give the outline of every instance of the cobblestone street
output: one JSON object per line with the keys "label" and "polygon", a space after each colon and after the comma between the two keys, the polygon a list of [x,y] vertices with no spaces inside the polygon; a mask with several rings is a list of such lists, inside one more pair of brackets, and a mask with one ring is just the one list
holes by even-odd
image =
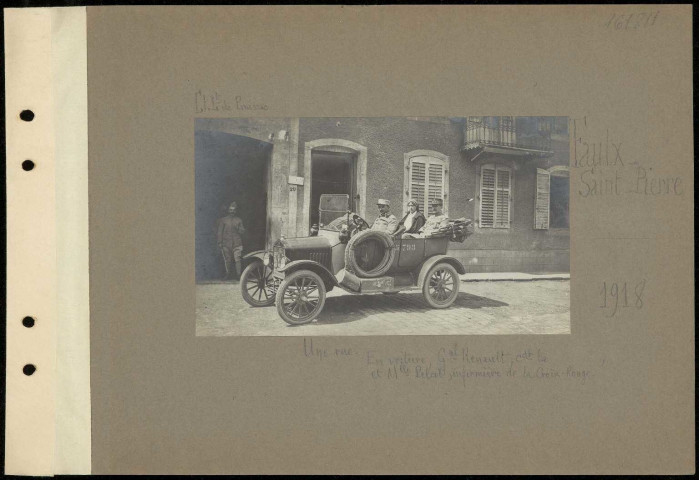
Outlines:
{"label": "cobblestone street", "polygon": [[215,283],[196,286],[196,336],[312,336],[375,335],[482,335],[505,334],[570,334],[570,301],[568,280],[541,280],[536,281],[498,281],[462,282],[459,296],[451,308],[439,310],[427,307],[419,290],[393,295],[352,295],[338,288],[328,293],[323,311],[311,324],[297,326],[289,326],[277,315],[276,307],[252,308],[243,300],[238,283]]}

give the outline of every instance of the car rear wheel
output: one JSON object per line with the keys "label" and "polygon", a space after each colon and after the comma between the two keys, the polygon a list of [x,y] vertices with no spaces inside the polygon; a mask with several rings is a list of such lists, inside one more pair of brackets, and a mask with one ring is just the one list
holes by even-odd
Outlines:
{"label": "car rear wheel", "polygon": [[249,304],[254,307],[260,307],[269,306],[275,303],[275,292],[276,288],[275,281],[272,275],[272,270],[269,266],[265,266],[262,261],[255,261],[246,267],[241,276],[240,282],[243,299]]}
{"label": "car rear wheel", "polygon": [[428,305],[434,308],[447,308],[454,302],[458,295],[460,284],[460,279],[456,270],[453,266],[447,263],[438,263],[430,269],[425,279],[423,286],[423,295]]}
{"label": "car rear wheel", "polygon": [[283,280],[277,292],[275,303],[280,317],[290,325],[300,325],[309,323],[316,318],[323,308],[326,294],[325,286],[320,276],[309,270],[300,270],[292,273]]}

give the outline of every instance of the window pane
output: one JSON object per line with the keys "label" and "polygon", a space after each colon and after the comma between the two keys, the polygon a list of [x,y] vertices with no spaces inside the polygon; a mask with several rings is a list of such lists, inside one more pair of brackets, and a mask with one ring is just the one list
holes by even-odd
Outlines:
{"label": "window pane", "polygon": [[569,228],[569,177],[551,176],[550,179],[550,228]]}
{"label": "window pane", "polygon": [[554,133],[562,135],[568,135],[568,117],[555,117],[554,124]]}

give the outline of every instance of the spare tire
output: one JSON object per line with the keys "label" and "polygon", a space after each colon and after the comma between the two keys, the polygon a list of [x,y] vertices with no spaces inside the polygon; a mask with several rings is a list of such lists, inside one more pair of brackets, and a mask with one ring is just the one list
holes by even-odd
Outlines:
{"label": "spare tire", "polygon": [[359,277],[368,278],[373,278],[378,277],[386,273],[390,268],[395,257],[394,242],[393,237],[385,232],[370,230],[365,230],[354,235],[348,242],[345,252],[345,269]]}

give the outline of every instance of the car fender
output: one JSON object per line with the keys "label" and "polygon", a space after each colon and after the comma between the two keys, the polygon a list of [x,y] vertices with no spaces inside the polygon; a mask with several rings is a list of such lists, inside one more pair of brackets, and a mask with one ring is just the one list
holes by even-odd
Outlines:
{"label": "car fender", "polygon": [[286,265],[276,270],[280,272],[288,274],[298,270],[304,269],[312,271],[320,276],[325,283],[326,290],[329,291],[334,287],[339,285],[336,278],[332,272],[320,263],[312,260],[296,260],[286,264]]}
{"label": "car fender", "polygon": [[243,255],[243,259],[247,259],[258,258],[259,260],[263,260],[263,255],[268,252],[265,250],[257,250],[259,251],[254,251],[249,253],[244,256]]}
{"label": "car fender", "polygon": [[446,255],[436,255],[429,258],[423,262],[420,268],[418,278],[417,285],[422,288],[426,276],[428,272],[435,264],[443,262],[452,265],[456,270],[458,274],[463,274],[467,272],[465,268],[456,258]]}

